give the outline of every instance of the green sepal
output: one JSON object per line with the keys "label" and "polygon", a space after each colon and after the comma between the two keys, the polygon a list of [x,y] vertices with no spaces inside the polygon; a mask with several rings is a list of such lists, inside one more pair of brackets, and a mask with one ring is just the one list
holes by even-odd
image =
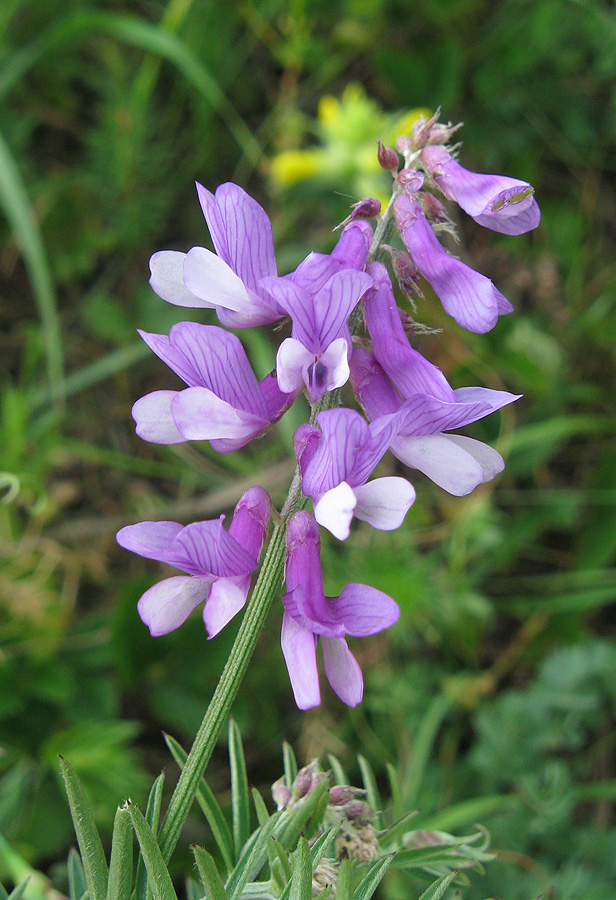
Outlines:
{"label": "green sepal", "polygon": [[204,849],[198,846],[193,846],[192,849],[199,874],[205,893],[206,900],[227,900],[227,894],[214,860],[212,856]]}
{"label": "green sepal", "polygon": [[250,834],[250,809],[248,785],[248,781],[242,742],[240,731],[234,720],[230,718],[228,740],[231,776],[231,790],[233,837],[235,859],[238,860]]}
{"label": "green sepal", "polygon": [[68,762],[60,756],[60,767],[66,790],[71,814],[81,854],[85,878],[91,900],[106,900],[108,875],[107,864],[102,844],[94,819],[91,807],[75,772]]}
{"label": "green sepal", "polygon": [[376,860],[371,866],[353,893],[353,900],[370,900],[394,858],[395,854],[390,854],[389,856]]}
{"label": "green sepal", "polygon": [[336,900],[352,900],[352,893],[353,871],[352,860],[346,858],[341,861],[338,873],[336,889]]}
{"label": "green sepal", "polygon": [[133,830],[130,815],[125,806],[117,809],[114,821],[107,891],[107,900],[129,900],[131,894],[133,874]]}
{"label": "green sepal", "polygon": [[[233,869],[234,864],[233,841],[230,830],[221,809],[205,779],[202,777],[196,796],[197,801],[209,825],[228,872]],[[183,768],[188,754],[175,739],[166,733],[164,737],[168,747],[179,767]]]}
{"label": "green sepal", "polygon": [[81,900],[84,894],[87,890],[87,885],[83,865],[79,854],[74,847],[70,848],[67,860],[67,872],[69,888],[69,896],[70,900]]}
{"label": "green sepal", "polygon": [[177,896],[159,846],[150,826],[139,809],[129,801],[126,805],[139,843],[148,878],[148,885],[155,900],[177,900]]}
{"label": "green sepal", "polygon": [[292,873],[290,894],[289,896],[290,900],[312,900],[312,874],[313,870],[310,849],[306,839],[302,836],[299,840],[297,848],[292,857]]}

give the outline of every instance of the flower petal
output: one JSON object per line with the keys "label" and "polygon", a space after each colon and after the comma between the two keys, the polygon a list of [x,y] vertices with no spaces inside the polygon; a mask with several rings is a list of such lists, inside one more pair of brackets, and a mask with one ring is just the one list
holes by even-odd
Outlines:
{"label": "flower petal", "polygon": [[354,510],[357,504],[357,500],[354,491],[346,482],[344,480],[334,488],[326,492],[315,505],[314,514],[317,522],[328,530],[339,540],[346,540],[349,535]]}
{"label": "flower petal", "polygon": [[388,595],[370,586],[356,583],[351,583],[344,588],[340,596],[332,601],[335,618],[344,625],[346,633],[353,636],[365,636],[377,633],[389,627],[399,619],[400,611],[397,603]]}
{"label": "flower petal", "polygon": [[243,575],[253,571],[257,565],[256,557],[243,548],[223,527],[223,515],[220,519],[201,521],[186,526],[176,537],[169,551],[175,558],[173,564],[194,575],[223,577]]}
{"label": "flower petal", "polygon": [[314,634],[301,626],[286,613],[283,617],[281,637],[281,644],[297,706],[303,710],[318,706],[321,700],[316,659],[316,639]]}
{"label": "flower petal", "polygon": [[268,426],[268,421],[262,417],[233,407],[205,387],[194,387],[178,392],[170,405],[174,421],[183,440],[203,440],[228,439],[237,442],[233,449],[243,446]]}
{"label": "flower petal", "polygon": [[325,673],[332,688],[342,701],[353,708],[361,702],[363,695],[363,677],[359,665],[349,649],[344,639],[335,639],[323,637],[321,641],[322,645]]}
{"label": "flower petal", "polygon": [[189,291],[202,301],[201,305],[210,308],[223,307],[237,312],[250,314],[254,305],[251,295],[241,279],[221,257],[203,247],[193,247],[186,255],[183,267],[184,282]]}
{"label": "flower petal", "polygon": [[483,482],[491,481],[498,474],[504,470],[505,464],[501,454],[489,445],[482,442],[463,435],[451,434],[447,434],[447,439],[471,455],[478,462],[482,469],[483,475]]}
{"label": "flower petal", "polygon": [[271,500],[269,495],[262,487],[256,486],[249,489],[242,495],[235,508],[231,524],[229,528],[229,533],[237,542],[240,546],[257,559],[260,555],[268,528],[271,511]]}
{"label": "flower petal", "polygon": [[245,605],[250,586],[251,579],[250,574],[231,577],[222,577],[214,582],[209,593],[203,612],[203,617],[209,640],[215,637]]}
{"label": "flower petal", "polygon": [[168,552],[171,544],[183,528],[182,524],[172,521],[147,521],[127,526],[119,530],[115,538],[120,546],[145,558],[157,560],[164,562],[168,561]]}
{"label": "flower petal", "polygon": [[192,611],[206,596],[211,583],[211,579],[201,577],[183,576],[175,576],[164,580],[155,585],[143,594],[138,603],[138,611],[142,620],[148,627],[152,636],[157,637],[168,633],[178,628],[188,617]]}
{"label": "flower petal", "polygon": [[213,304],[205,303],[198,297],[194,295],[185,285],[183,277],[183,267],[186,254],[178,251],[167,250],[154,253],[150,259],[149,263],[151,275],[149,283],[157,295],[162,299],[174,305],[193,308],[210,308]]}
{"label": "flower petal", "polygon": [[136,433],[142,439],[150,442],[168,445],[183,442],[187,440],[178,429],[171,412],[171,405],[178,393],[177,391],[155,391],[137,400],[133,406],[131,412],[136,424]]}
{"label": "flower petal", "polygon": [[315,354],[310,351],[299,341],[293,338],[286,338],[279,347],[276,359],[276,371],[279,389],[285,393],[292,393],[298,390],[304,384],[304,372],[308,367],[316,362]]}
{"label": "flower petal", "polygon": [[452,440],[450,435],[435,434],[416,437],[397,437],[390,447],[392,453],[406,465],[420,470],[439,486],[455,496],[463,496],[471,492],[485,480],[483,470],[476,458]]}
{"label": "flower petal", "polygon": [[408,510],[415,500],[416,494],[412,485],[404,479],[399,477],[385,477],[376,479],[355,488],[355,495],[357,499],[357,504],[355,508],[355,517],[370,524],[375,528],[386,531],[397,529],[401,525]]}

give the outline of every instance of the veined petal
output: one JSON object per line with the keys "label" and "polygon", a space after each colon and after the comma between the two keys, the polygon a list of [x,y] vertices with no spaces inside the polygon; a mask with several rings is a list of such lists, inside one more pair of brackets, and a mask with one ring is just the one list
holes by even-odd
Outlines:
{"label": "veined petal", "polygon": [[326,391],[331,391],[343,386],[348,380],[350,373],[348,361],[349,351],[349,345],[344,337],[340,337],[332,342],[309,369],[306,383],[310,397],[313,402],[321,398]]}
{"label": "veined petal", "polygon": [[189,359],[180,351],[171,345],[169,336],[163,334],[151,333],[138,329],[138,333],[147,346],[181,378],[187,385],[192,386],[202,383],[202,378]]}
{"label": "veined petal", "polygon": [[349,649],[345,639],[335,639],[323,637],[321,640],[323,651],[324,667],[327,678],[333,690],[343,702],[352,707],[356,706],[361,702],[363,695],[363,677],[359,665]]}
{"label": "veined petal", "polygon": [[243,442],[236,446],[242,446],[266,428],[269,422],[262,417],[233,407],[205,387],[193,387],[176,393],[171,405],[173,419],[184,440],[202,440],[227,439]]}
{"label": "veined petal", "polygon": [[206,596],[212,580],[204,577],[180,576],[175,576],[164,580],[155,585],[143,594],[138,603],[138,611],[142,620],[148,627],[152,636],[157,637],[168,633],[179,627],[188,617],[192,611]]}
{"label": "veined petal", "polygon": [[[490,413],[499,409],[521,398],[524,395],[516,395],[510,392],[497,390],[481,387],[465,387],[456,389],[454,391],[457,403],[468,405],[478,403],[484,403],[488,405]],[[465,425],[475,420],[476,419],[467,419]]]}
{"label": "veined petal", "polygon": [[286,613],[283,616],[281,639],[281,644],[297,706],[303,710],[318,706],[321,700],[316,659],[316,639],[314,634],[301,626]]}
{"label": "veined petal", "polygon": [[211,308],[223,307],[242,313],[249,314],[255,305],[247,288],[241,279],[221,257],[203,247],[193,247],[186,255],[183,268],[184,282],[190,292],[202,301],[201,305]]}
{"label": "veined petal", "polygon": [[505,464],[501,454],[489,445],[475,439],[463,435],[451,434],[447,434],[446,438],[475,458],[481,467],[483,474],[483,483],[491,480],[498,474],[504,470]]}
{"label": "veined petal", "polygon": [[223,527],[223,515],[218,519],[192,523],[180,531],[170,548],[170,552],[175,558],[174,565],[194,575],[224,577],[244,575],[254,570],[257,565],[257,559],[239,544]]}
{"label": "veined petal", "polygon": [[366,291],[372,286],[373,280],[369,274],[352,269],[345,269],[332,276],[313,298],[315,327],[317,332],[318,349],[323,350],[339,337],[341,330],[346,323],[348,317]]}
{"label": "veined petal", "polygon": [[250,586],[251,578],[250,574],[220,578],[213,583],[204,608],[203,617],[209,640],[215,637],[245,605]]}
{"label": "veined petal", "polygon": [[397,529],[401,525],[408,510],[415,500],[416,495],[413,486],[403,478],[397,477],[385,477],[375,479],[354,489],[357,502],[355,509],[355,517],[370,524],[375,528],[386,531]]}
{"label": "veined petal", "polygon": [[151,275],[149,283],[157,295],[162,299],[174,305],[195,308],[210,308],[212,304],[204,302],[187,288],[183,279],[183,267],[186,254],[178,251],[167,250],[154,253],[150,259],[149,263]]}
{"label": "veined petal", "polygon": [[150,442],[162,444],[173,444],[182,442],[186,440],[177,427],[171,412],[171,403],[177,395],[178,391],[155,391],[137,400],[132,408],[132,415],[136,423],[136,433],[142,439]]}
{"label": "veined petal", "polygon": [[157,560],[164,562],[168,561],[168,552],[171,544],[183,527],[180,523],[169,521],[147,521],[126,526],[117,533],[116,540],[120,546],[145,558]]}
{"label": "veined petal", "polygon": [[370,586],[356,583],[351,583],[345,587],[339,597],[329,601],[333,606],[335,618],[344,625],[346,633],[352,636],[365,636],[375,634],[389,627],[399,619],[400,611],[396,602],[388,595]]}
{"label": "veined petal", "polygon": [[260,556],[270,520],[271,508],[271,500],[269,495],[262,487],[256,486],[247,490],[242,496],[235,507],[229,533],[238,543],[242,547],[256,559]]}
{"label": "veined petal", "polygon": [[301,342],[293,338],[286,338],[279,347],[276,359],[276,371],[279,389],[284,393],[292,393],[298,390],[304,384],[304,373],[310,365],[316,362],[315,354],[310,352]]}
{"label": "veined petal", "polygon": [[350,532],[350,527],[357,501],[355,492],[346,482],[344,480],[334,488],[328,491],[319,499],[314,508],[314,513],[316,521],[331,532],[338,540],[346,540]]}
{"label": "veined petal", "polygon": [[418,437],[397,437],[390,447],[392,453],[406,465],[420,470],[439,486],[455,496],[463,496],[471,492],[484,481],[484,474],[481,465],[473,455],[453,441],[449,435],[435,434]]}
{"label": "veined petal", "polygon": [[346,634],[344,626],[334,618],[328,602],[323,598],[323,611],[315,615],[309,590],[305,590],[301,585],[297,585],[293,590],[288,591],[281,596],[285,612],[290,616],[300,625],[316,635],[338,638]]}

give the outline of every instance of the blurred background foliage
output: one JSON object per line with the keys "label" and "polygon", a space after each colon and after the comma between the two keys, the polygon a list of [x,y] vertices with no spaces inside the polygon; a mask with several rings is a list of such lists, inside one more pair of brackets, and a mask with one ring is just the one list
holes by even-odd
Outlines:
{"label": "blurred background foliage", "polygon": [[[473,426],[473,435],[496,442],[508,460],[505,475],[465,499],[452,498],[417,476],[418,500],[400,531],[385,536],[359,524],[345,546],[326,541],[326,590],[333,595],[351,578],[391,592],[403,609],[399,626],[357,648],[368,682],[364,704],[351,713],[327,692],[321,709],[301,715],[294,706],[279,646],[279,609],[274,612],[233,711],[243,731],[250,778],[261,787],[278,778],[280,740],[293,741],[301,762],[334,751],[352,771],[358,750],[384,779],[386,763],[399,769],[403,808],[419,810],[415,826],[466,830],[479,820],[490,829],[498,858],[463,896],[612,900],[616,861],[616,645],[614,624],[616,529],[616,261],[616,12],[605,0],[312,0],[200,0],[5,0],[0,8],[0,350],[3,364],[0,428],[0,833],[0,878],[10,878],[15,856],[64,882],[61,864],[73,835],[56,764],[60,752],[77,768],[107,835],[117,803],[129,794],[142,805],[152,776],[171,763],[160,732],[165,729],[187,744],[199,724],[237,626],[207,644],[198,616],[176,633],[153,641],[136,615],[136,601],[161,570],[118,549],[113,536],[120,525],[157,515],[186,522],[228,512],[246,485],[259,481],[281,502],[291,473],[290,438],[303,410],[293,410],[270,435],[239,454],[216,456],[207,445],[163,448],[136,440],[129,407],[144,391],[171,386],[174,377],[136,339],[135,328],[164,332],[186,314],[159,301],[147,286],[148,257],[155,249],[189,247],[209,241],[192,185],[236,180],[263,203],[272,217],[281,272],[312,250],[332,247],[332,228],[362,194],[388,191],[376,166],[375,141],[386,139],[417,110],[442,107],[444,120],[464,121],[462,161],[468,168],[518,176],[534,183],[544,218],[538,232],[514,240],[460,221],[464,258],[495,281],[517,309],[485,337],[462,332],[432,304],[419,312],[443,333],[419,339],[417,346],[440,366],[454,385],[481,384],[525,394],[516,406]],[[273,364],[270,335],[243,333],[252,361],[263,375]],[[211,764],[209,782],[224,800],[228,788],[224,750]],[[408,895],[392,878],[380,890],[391,900]],[[190,840],[209,841],[196,820],[186,831]]]}

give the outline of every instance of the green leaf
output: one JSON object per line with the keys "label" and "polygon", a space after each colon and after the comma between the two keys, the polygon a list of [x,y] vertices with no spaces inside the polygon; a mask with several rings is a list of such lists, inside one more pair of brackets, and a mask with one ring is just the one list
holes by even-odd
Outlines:
{"label": "green leaf", "polygon": [[328,760],[330,764],[334,779],[334,783],[338,785],[348,785],[349,783],[348,777],[344,769],[338,759],[332,754],[328,754]]}
{"label": "green leaf", "polygon": [[353,867],[350,859],[346,858],[341,861],[338,874],[336,889],[336,900],[352,900]]}
{"label": "green leaf", "polygon": [[[270,860],[270,867],[272,870],[272,876],[276,878],[278,884],[281,889],[289,882],[292,874],[292,870],[287,851],[284,849],[276,838],[273,835],[268,842],[268,852]],[[282,874],[284,879],[281,884],[276,875],[277,868]]]}
{"label": "green leaf", "polygon": [[424,772],[430,758],[431,751],[439,729],[451,705],[449,699],[443,695],[435,698],[428,708],[421,721],[413,743],[413,753],[406,780],[404,795],[406,806],[414,806],[421,786]]}
{"label": "green leaf", "polygon": [[8,900],[9,895],[3,884],[0,881],[0,900]]}
{"label": "green leaf", "polygon": [[290,900],[311,900],[312,896],[312,865],[310,849],[306,840],[304,837],[300,837],[297,848],[293,856],[293,869],[290,894]]}
{"label": "green leaf", "polygon": [[178,900],[172,882],[170,875],[155,837],[148,823],[142,813],[131,803],[127,801],[127,807],[140,847],[148,878],[148,885],[152,892],[154,900]]}
{"label": "green leaf", "polygon": [[184,880],[186,897],[186,900],[203,900],[203,890],[200,884],[191,877],[187,875]]}
{"label": "green leaf", "polygon": [[253,801],[257,815],[258,823],[262,826],[268,821],[270,816],[265,803],[259,791],[253,787],[252,792]]}
{"label": "green leaf", "polygon": [[225,886],[229,900],[238,900],[244,887],[248,882],[254,879],[267,860],[267,843],[276,826],[280,813],[274,813],[264,826],[257,829],[245,845],[238,861],[227,881]]}
{"label": "green leaf", "polygon": [[72,818],[81,854],[85,877],[91,900],[106,900],[108,873],[107,865],[101,841],[90,805],[86,797],[76,774],[68,762],[60,756],[60,767],[66,790]]}
{"label": "green leaf", "polygon": [[230,718],[228,740],[231,775],[231,789],[232,811],[233,835],[235,858],[239,859],[242,849],[246,843],[250,834],[250,811],[248,781],[241,736],[239,729],[234,720]]}
{"label": "green leaf", "polygon": [[15,887],[8,896],[8,900],[21,900],[27,888],[31,878],[27,878],[27,879]]}
{"label": "green leaf", "polygon": [[227,895],[213,858],[207,851],[202,848],[194,845],[192,848],[200,878],[204,888],[206,900],[227,900]]}
{"label": "green leaf", "polygon": [[434,882],[421,896],[418,900],[439,900],[443,896],[449,885],[454,879],[458,873],[454,871]]}
{"label": "green leaf", "polygon": [[314,840],[314,842],[310,845],[312,860],[313,871],[324,855],[328,855],[333,849],[340,825],[336,824],[331,826]]}
{"label": "green leaf", "polygon": [[[209,825],[228,872],[234,867],[233,842],[230,830],[220,807],[206,781],[202,777],[196,797],[198,803],[204,814]],[[165,740],[175,760],[182,769],[188,755],[175,739],[169,735],[165,734]]]}
{"label": "green leaf", "polygon": [[72,846],[69,852],[67,862],[67,871],[69,887],[69,894],[70,900],[80,900],[87,889],[87,885],[82,862],[78,852]]}
{"label": "green leaf", "polygon": [[288,850],[295,844],[301,834],[306,830],[309,821],[313,816],[315,821],[314,831],[320,823],[315,812],[323,800],[327,803],[329,789],[328,781],[323,781],[310,793],[306,796],[301,804],[289,814],[286,810],[284,816],[280,818],[275,834],[281,845]]}
{"label": "green leaf", "polygon": [[283,744],[283,761],[285,780],[285,784],[290,791],[298,772],[298,766],[294,752],[290,744],[286,740]]}
{"label": "green leaf", "polygon": [[353,893],[353,900],[370,900],[394,858],[395,854],[389,854],[391,855],[375,861],[370,867],[368,871]]}
{"label": "green leaf", "polygon": [[394,820],[400,819],[403,814],[400,796],[400,789],[397,771],[393,765],[388,760],[385,764],[390,787],[390,793]]}
{"label": "green leaf", "polygon": [[374,821],[375,827],[379,830],[383,829],[382,815],[381,812],[382,806],[373,770],[367,760],[359,753],[358,761],[366,794],[366,798],[370,806],[374,813]]}
{"label": "green leaf", "polygon": [[[146,821],[155,835],[158,830],[158,825],[162,800],[162,792],[164,784],[164,773],[161,773],[154,782],[150,790],[146,806]],[[148,884],[146,874],[145,862],[142,853],[138,860],[135,878],[135,888],[134,892],[135,900],[147,900],[148,894]]]}
{"label": "green leaf", "polygon": [[119,807],[116,812],[113,829],[109,875],[107,890],[107,900],[129,900],[131,894],[133,875],[133,830],[129,812],[125,807]]}

